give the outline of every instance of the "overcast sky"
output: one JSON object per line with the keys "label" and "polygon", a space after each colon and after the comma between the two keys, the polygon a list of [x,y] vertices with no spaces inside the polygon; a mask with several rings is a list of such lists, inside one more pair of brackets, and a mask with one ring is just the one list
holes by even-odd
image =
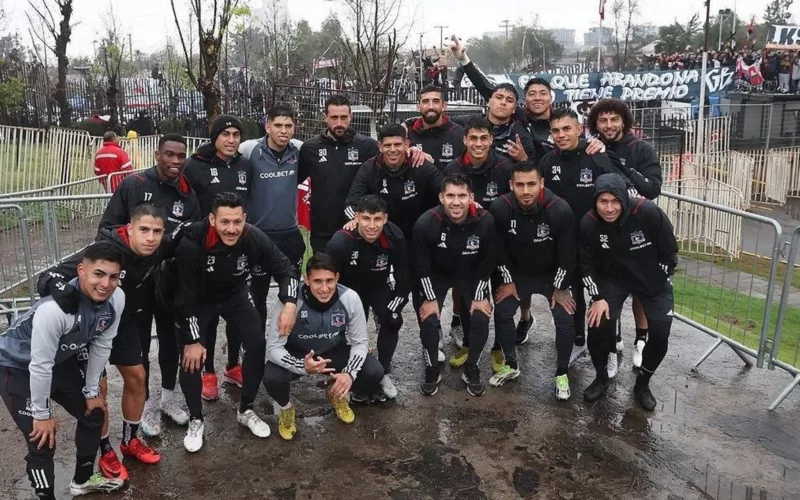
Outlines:
{"label": "overcast sky", "polygon": [[[445,34],[455,33],[464,38],[478,36],[485,31],[501,31],[500,23],[505,19],[530,22],[538,15],[542,25],[549,28],[570,28],[576,30],[576,41],[582,42],[582,35],[589,27],[597,25],[599,0],[568,0],[547,2],[527,0],[504,0],[497,2],[482,0],[402,0],[405,7],[400,21],[407,23],[412,19],[412,13],[416,9],[416,18],[411,31],[414,46],[418,45],[420,32],[425,36],[425,46],[439,45],[439,30],[433,26],[446,25]],[[121,30],[131,34],[134,48],[146,52],[161,49],[167,37],[175,37],[176,33],[169,0],[135,0],[126,2],[112,1]],[[69,56],[88,55],[92,52],[92,43],[100,37],[110,2],[106,0],[75,0],[74,20],[78,22],[69,47]],[[642,8],[641,21],[658,25],[671,23],[675,18],[682,22],[704,9],[704,0],[641,0]],[[295,22],[305,18],[316,28],[333,11],[340,8],[335,0],[288,0],[289,14]],[[29,7],[26,0],[4,0],[3,4],[11,22],[0,28],[3,32],[18,31],[29,41],[28,26],[25,14]],[[767,0],[713,0],[712,11],[736,7],[740,19],[763,14]],[[800,0],[791,8],[796,23],[800,17]],[[250,0],[250,5],[259,6],[263,0]]]}

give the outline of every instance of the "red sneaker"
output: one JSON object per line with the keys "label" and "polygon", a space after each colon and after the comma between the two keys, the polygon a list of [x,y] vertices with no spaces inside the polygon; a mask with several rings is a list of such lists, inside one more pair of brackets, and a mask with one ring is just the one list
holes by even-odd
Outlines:
{"label": "red sneaker", "polygon": [[204,373],[202,376],[202,388],[201,395],[204,400],[215,400],[219,399],[218,380],[216,374],[212,373]]}
{"label": "red sneaker", "polygon": [[151,448],[138,438],[133,438],[127,446],[124,443],[120,445],[120,450],[123,456],[133,458],[145,464],[154,464],[160,461],[161,457],[160,454]]}
{"label": "red sneaker", "polygon": [[229,370],[228,369],[224,369],[223,382],[235,385],[241,388],[243,383],[241,366],[242,365],[238,364]]}
{"label": "red sneaker", "polygon": [[105,478],[112,479],[119,479],[125,481],[127,481],[129,477],[127,470],[120,462],[114,450],[111,450],[101,456],[98,462],[99,467],[102,474]]}

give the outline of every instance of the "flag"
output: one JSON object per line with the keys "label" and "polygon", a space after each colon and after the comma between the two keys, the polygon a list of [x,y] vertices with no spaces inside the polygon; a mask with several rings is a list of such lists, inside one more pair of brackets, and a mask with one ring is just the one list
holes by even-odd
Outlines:
{"label": "flag", "polygon": [[753,34],[754,30],[754,22],[755,16],[751,17],[751,22],[749,26],[746,34],[746,38],[745,42],[750,40]]}
{"label": "flag", "polygon": [[600,0],[599,7],[599,11],[600,19],[603,20],[604,20],[605,8],[606,0]]}

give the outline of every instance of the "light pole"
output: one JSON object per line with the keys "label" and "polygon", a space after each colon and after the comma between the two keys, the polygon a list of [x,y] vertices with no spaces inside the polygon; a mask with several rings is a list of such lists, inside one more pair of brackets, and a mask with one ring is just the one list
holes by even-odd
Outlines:
{"label": "light pole", "polygon": [[[722,9],[718,11],[718,29],[719,33],[718,42],[718,51],[721,51],[722,39],[722,25],[727,22],[730,18],[731,14],[731,9]],[[729,16],[724,18],[723,16]],[[735,19],[733,22],[735,23]]]}
{"label": "light pole", "polygon": [[542,72],[546,72],[546,50],[544,44],[536,37],[535,30],[532,30],[532,35],[537,43],[541,46],[543,54],[542,67]]}
{"label": "light pole", "polygon": [[435,29],[439,29],[440,31],[440,41],[439,50],[443,50],[443,30],[447,28],[449,28],[449,26],[445,26],[439,25],[438,26],[434,26]]}
{"label": "light pole", "polygon": [[704,110],[706,91],[706,82],[708,58],[708,43],[710,15],[710,0],[705,0],[706,12],[706,16],[704,28],[704,38],[701,73],[700,80],[700,91],[698,111],[697,136],[696,155],[702,154],[705,143],[704,118]]}

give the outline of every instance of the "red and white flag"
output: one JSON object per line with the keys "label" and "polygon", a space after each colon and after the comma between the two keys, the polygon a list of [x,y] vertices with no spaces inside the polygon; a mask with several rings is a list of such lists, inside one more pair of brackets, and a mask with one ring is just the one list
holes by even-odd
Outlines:
{"label": "red and white flag", "polygon": [[600,0],[599,7],[599,11],[600,19],[603,20],[604,20],[605,12],[605,8],[606,0]]}
{"label": "red and white flag", "polygon": [[754,22],[755,16],[751,17],[751,22],[748,28],[746,35],[746,40],[744,41],[749,41],[753,34],[754,30]]}

